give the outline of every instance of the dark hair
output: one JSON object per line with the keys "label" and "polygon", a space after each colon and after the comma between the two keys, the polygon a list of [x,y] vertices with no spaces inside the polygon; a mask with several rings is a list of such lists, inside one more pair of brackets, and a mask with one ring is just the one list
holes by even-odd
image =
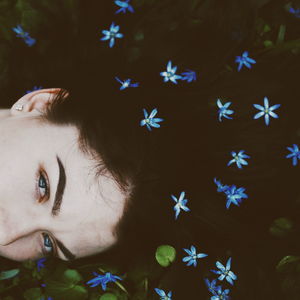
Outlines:
{"label": "dark hair", "polygon": [[[132,43],[123,47],[102,50],[95,39],[100,23],[106,26],[111,23],[111,16],[105,13],[101,19],[98,12],[112,9],[89,1],[81,3],[79,20],[81,25],[77,38],[70,44],[64,44],[72,55],[62,55],[67,61],[46,73],[42,72],[44,82],[49,86],[63,88],[45,114],[44,119],[53,123],[74,125],[79,129],[81,149],[95,158],[95,175],[107,170],[112,174],[123,190],[130,192],[125,212],[116,229],[118,243],[108,251],[99,256],[128,268],[141,257],[154,257],[155,248],[161,244],[171,244],[179,251],[194,244],[210,255],[198,270],[185,267],[180,258],[168,270],[163,279],[167,288],[174,290],[174,299],[187,299],[186,291],[196,291],[199,297],[208,295],[202,279],[217,259],[223,262],[230,256],[234,257],[235,268],[239,277],[239,283],[231,294],[240,299],[284,299],[278,287],[280,281],[274,274],[274,266],[282,256],[284,246],[277,252],[271,247],[279,243],[267,233],[272,221],[283,214],[282,199],[296,199],[299,171],[293,170],[285,158],[286,147],[298,141],[298,119],[294,101],[300,95],[294,80],[299,77],[299,58],[290,51],[257,53],[257,64],[248,72],[236,72],[224,67],[251,46],[255,50],[254,42],[255,22],[260,6],[256,1],[210,1],[208,6],[197,4],[197,25],[190,24],[176,14],[180,5],[184,6],[185,1],[178,1],[173,5],[164,5],[164,1],[153,6],[157,9],[156,19],[148,19],[146,10],[140,25],[148,24],[144,29],[149,37],[142,46]],[[197,83],[172,85],[163,83],[159,73],[170,58],[181,68],[193,66],[199,77]],[[216,191],[214,176],[225,183],[245,187],[249,196],[239,208],[233,207],[226,211],[224,200]],[[253,103],[262,103],[264,96],[268,96],[272,104],[281,103],[280,118],[267,127],[259,120],[253,121]],[[232,101],[235,111],[234,120],[220,123],[217,119],[216,98]],[[231,150],[243,150],[251,156],[251,162],[243,171],[227,167]],[[149,112],[154,108],[158,108],[158,116],[164,119],[159,129],[154,129],[150,132],[138,124],[143,117],[143,107]],[[178,195],[185,190],[191,212],[184,213],[175,221],[171,194]],[[133,88],[120,91],[114,76],[133,77],[141,83],[139,88]],[[161,36],[160,28],[172,24],[177,28]],[[136,32],[135,22],[124,21],[129,31]],[[49,53],[59,55],[61,47],[53,47]],[[295,244],[291,251],[299,250],[299,245]],[[267,7],[261,12],[267,18]],[[58,46],[64,42],[58,38]]]}

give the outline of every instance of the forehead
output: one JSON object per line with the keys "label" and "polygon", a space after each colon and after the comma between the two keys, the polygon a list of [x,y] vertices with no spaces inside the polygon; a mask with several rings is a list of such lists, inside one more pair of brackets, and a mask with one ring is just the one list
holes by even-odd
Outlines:
{"label": "forehead", "polygon": [[42,160],[50,178],[52,191],[56,190],[56,186],[58,181],[59,170],[56,159],[56,155],[60,158],[65,170],[66,180],[65,189],[59,216],[55,217],[55,222],[49,218],[44,225],[52,231],[56,238],[63,242],[66,247],[77,257],[81,257],[94,254],[102,251],[111,246],[115,241],[114,231],[115,227],[123,213],[126,195],[120,190],[118,185],[115,180],[109,172],[105,171],[97,175],[96,165],[99,165],[99,161],[96,162],[94,157],[82,152],[78,141],[79,133],[76,127],[72,126],[60,126],[33,120],[27,120],[28,124],[26,124],[27,132],[26,144],[31,140],[31,149],[34,144],[35,148],[31,157],[32,160]]}

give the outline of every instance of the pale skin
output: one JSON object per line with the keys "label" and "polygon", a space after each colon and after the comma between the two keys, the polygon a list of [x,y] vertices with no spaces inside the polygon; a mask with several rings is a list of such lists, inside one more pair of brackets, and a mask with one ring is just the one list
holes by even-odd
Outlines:
{"label": "pale skin", "polygon": [[[38,118],[46,107],[51,101],[51,95],[60,89],[43,89],[24,95],[9,109],[0,109],[0,255],[9,259],[19,261],[30,259],[34,260],[52,254],[63,260],[75,259],[96,254],[107,249],[116,243],[114,232],[115,227],[123,214],[125,203],[128,196],[121,190],[115,180],[108,172],[97,177],[94,173],[95,163],[90,155],[82,152],[78,142],[78,129],[72,126],[60,126],[41,122]],[[64,190],[60,210],[54,217],[51,213],[56,194],[57,186],[59,191]],[[68,250],[62,251],[58,246],[62,243]],[[21,111],[14,109],[20,104],[24,106]],[[60,175],[62,181],[58,184]],[[63,172],[66,178],[64,183]]]}

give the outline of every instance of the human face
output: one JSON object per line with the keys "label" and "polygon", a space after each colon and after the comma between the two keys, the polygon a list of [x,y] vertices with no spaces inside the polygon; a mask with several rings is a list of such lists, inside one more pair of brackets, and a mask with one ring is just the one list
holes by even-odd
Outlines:
{"label": "human face", "polygon": [[47,123],[25,113],[11,116],[8,110],[1,110],[0,121],[0,256],[19,261],[44,257],[43,250],[51,255],[52,250],[56,256],[63,260],[73,259],[91,255],[101,252],[111,246],[117,241],[113,233],[116,225],[122,216],[126,197],[110,174],[104,174],[96,177],[93,169],[95,162],[80,150],[78,142],[78,130],[72,126],[60,126]]}

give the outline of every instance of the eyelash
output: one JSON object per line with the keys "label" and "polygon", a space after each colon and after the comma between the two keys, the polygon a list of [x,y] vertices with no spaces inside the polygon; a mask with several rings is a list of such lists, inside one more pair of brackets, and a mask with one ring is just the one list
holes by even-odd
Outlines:
{"label": "eyelash", "polygon": [[[48,180],[46,174],[45,176],[41,170],[39,173],[39,177],[37,181],[37,184],[38,194],[41,195],[40,190],[41,189],[45,189],[45,192],[38,201],[41,202],[46,198],[48,199],[50,194],[50,190]],[[50,257],[48,256],[54,257],[56,252],[54,244],[55,244],[47,233],[42,233],[43,237],[43,244],[45,243],[45,237],[49,237],[49,239],[52,245],[52,250],[50,255],[49,256],[49,252],[45,250],[45,247],[43,246],[42,251],[45,256]],[[43,186],[40,186],[41,182],[41,178],[44,182],[45,183],[41,185]],[[48,245],[47,247],[49,247]]]}

